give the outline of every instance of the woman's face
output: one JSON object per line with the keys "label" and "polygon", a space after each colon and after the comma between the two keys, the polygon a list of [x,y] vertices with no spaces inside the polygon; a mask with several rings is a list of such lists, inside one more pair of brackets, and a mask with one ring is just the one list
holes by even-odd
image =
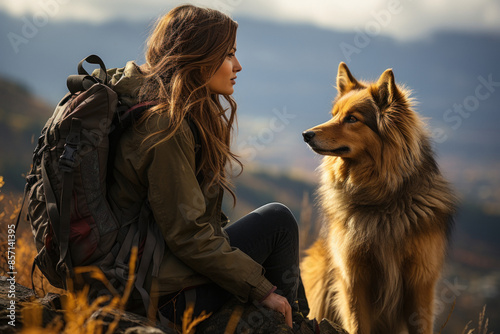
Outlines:
{"label": "woman's face", "polygon": [[208,87],[212,93],[224,95],[230,95],[234,92],[234,88],[236,76],[237,72],[241,71],[242,67],[237,59],[235,55],[236,49],[236,43],[235,45],[227,56],[222,64],[215,73],[208,81]]}

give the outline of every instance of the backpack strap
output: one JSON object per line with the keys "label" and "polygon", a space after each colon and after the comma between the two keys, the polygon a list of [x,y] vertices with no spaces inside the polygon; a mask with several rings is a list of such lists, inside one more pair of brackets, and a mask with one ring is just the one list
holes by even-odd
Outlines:
{"label": "backpack strap", "polygon": [[71,94],[75,94],[78,92],[87,90],[95,84],[99,82],[98,81],[95,77],[87,75],[70,75],[67,79],[67,87],[69,91]]}
{"label": "backpack strap", "polygon": [[33,260],[31,272],[30,279],[31,277],[31,281],[32,289],[35,295],[35,297],[38,297],[36,291],[33,278],[36,266],[36,262],[37,261]]}
{"label": "backpack strap", "polygon": [[23,197],[22,202],[20,207],[19,212],[17,216],[15,227],[15,231],[17,234],[17,231],[20,220],[24,205],[26,197],[27,197],[28,191],[31,186],[29,183],[26,183],[23,194]]}
{"label": "backpack strap", "polygon": [[151,299],[149,294],[144,287],[145,280],[151,263],[150,260],[153,259],[153,276],[158,275],[159,268],[155,268],[155,262],[154,257],[159,256],[163,257],[164,249],[164,241],[157,238],[158,232],[161,234],[156,224],[152,224],[150,223],[147,230],[146,238],[141,260],[137,271],[135,283],[135,287],[141,296],[144,306],[145,311],[148,313],[151,311],[160,315],[161,314],[156,306],[151,304]]}
{"label": "backpack strap", "polygon": [[[100,57],[96,55],[90,55],[78,63],[78,75],[70,75],[67,79],[67,87],[70,93],[72,94],[89,89],[90,87],[99,82],[105,84],[103,85],[108,85],[108,81],[106,69],[104,63]],[[83,64],[86,62],[92,64],[96,64],[100,66],[99,76],[95,77],[91,75],[84,69]]]}
{"label": "backpack strap", "polygon": [[[24,188],[23,197],[20,209],[16,221],[15,228],[16,234],[18,228],[25,201],[31,188],[36,182],[38,180],[33,174],[35,170],[35,166],[40,163],[43,152],[46,147],[44,142],[45,136],[42,134],[39,138],[35,149],[33,153],[33,162],[31,170],[26,179],[26,183]],[[42,130],[43,131],[46,129]]]}
{"label": "backpack strap", "polygon": [[80,61],[77,68],[78,69],[78,73],[79,75],[90,76],[88,72],[84,69],[83,64],[86,62],[93,64],[99,65],[101,70],[99,73],[99,81],[105,85],[108,85],[107,71],[103,61],[102,60],[99,56],[95,55],[90,55]]}
{"label": "backpack strap", "polygon": [[58,210],[56,197],[46,171],[45,162],[41,165],[43,184],[47,201],[47,212],[51,220],[53,228],[53,232],[60,249],[60,258],[56,268],[59,273],[63,276],[65,283],[65,278],[72,275],[72,267],[71,258],[68,251],[69,247],[71,201],[73,186],[73,170],[75,166],[75,157],[80,140],[81,120],[77,118],[73,118],[71,124],[69,133],[67,137],[64,151],[60,158],[59,167],[63,174],[62,187],[62,191]]}

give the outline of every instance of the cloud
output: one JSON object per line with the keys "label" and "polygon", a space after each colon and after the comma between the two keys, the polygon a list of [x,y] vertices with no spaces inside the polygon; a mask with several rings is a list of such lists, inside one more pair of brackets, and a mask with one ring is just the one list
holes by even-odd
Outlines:
{"label": "cloud", "polygon": [[238,15],[251,15],[273,20],[309,23],[322,27],[349,31],[358,30],[396,37],[402,39],[426,36],[438,30],[480,31],[487,31],[500,32],[500,2],[496,0],[470,0],[458,3],[453,0],[352,0],[348,1],[344,0],[276,0],[272,1],[260,0],[234,0],[241,2],[240,6],[235,8],[233,12]]}
{"label": "cloud", "polygon": [[[388,35],[400,39],[419,38],[440,30],[479,31],[500,32],[500,2],[496,0],[469,0],[458,3],[453,0],[338,0],[195,0],[190,3],[218,9],[237,17],[250,17],[281,22],[290,22],[310,24],[329,29],[352,31],[356,30],[374,34]],[[0,9],[16,16],[48,14],[56,20],[82,20],[101,22],[112,19],[143,20],[152,20],[179,4],[187,2],[174,0],[105,0],[21,0],[11,1],[3,0],[0,4]]]}

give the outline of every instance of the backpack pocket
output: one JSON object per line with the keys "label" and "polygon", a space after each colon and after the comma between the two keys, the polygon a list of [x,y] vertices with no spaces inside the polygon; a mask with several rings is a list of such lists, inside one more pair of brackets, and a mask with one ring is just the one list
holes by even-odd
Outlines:
{"label": "backpack pocket", "polygon": [[45,237],[49,227],[49,220],[46,208],[46,201],[45,197],[43,184],[43,180],[40,178],[33,184],[30,190],[28,198],[28,206],[27,211],[28,219],[31,223],[32,232],[34,236],[37,251],[41,251],[45,244]]}
{"label": "backpack pocket", "polygon": [[99,241],[99,236],[95,222],[91,215],[77,220],[73,218],[71,222],[69,241],[69,245],[73,266],[77,266],[86,265],[93,261]]}
{"label": "backpack pocket", "polygon": [[38,267],[44,276],[47,278],[51,285],[61,289],[65,289],[65,279],[57,272],[56,267],[59,260],[58,254],[49,252],[44,246],[39,252],[35,258],[34,262]]}

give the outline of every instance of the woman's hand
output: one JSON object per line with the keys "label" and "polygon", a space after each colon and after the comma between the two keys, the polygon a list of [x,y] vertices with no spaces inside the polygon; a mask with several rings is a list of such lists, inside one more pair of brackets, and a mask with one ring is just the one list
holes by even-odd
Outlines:
{"label": "woman's hand", "polygon": [[282,296],[275,293],[272,293],[262,301],[262,304],[267,307],[278,312],[279,312],[285,316],[285,320],[288,326],[292,328],[292,314],[291,307],[286,298]]}

